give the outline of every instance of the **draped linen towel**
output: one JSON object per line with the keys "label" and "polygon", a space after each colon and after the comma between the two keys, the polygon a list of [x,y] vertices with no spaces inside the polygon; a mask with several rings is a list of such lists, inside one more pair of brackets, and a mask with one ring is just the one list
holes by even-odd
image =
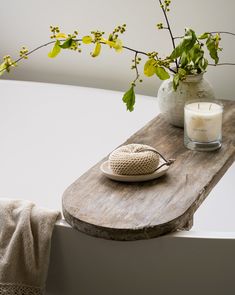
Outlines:
{"label": "draped linen towel", "polygon": [[16,200],[0,199],[0,295],[40,295],[44,294],[46,280],[49,263],[51,237],[56,220],[61,217],[59,212],[46,209],[38,208],[31,201]]}

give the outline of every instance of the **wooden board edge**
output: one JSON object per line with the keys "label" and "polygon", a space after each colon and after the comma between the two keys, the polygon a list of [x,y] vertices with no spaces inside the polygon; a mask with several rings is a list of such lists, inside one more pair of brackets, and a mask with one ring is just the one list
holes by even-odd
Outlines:
{"label": "wooden board edge", "polygon": [[130,241],[143,240],[155,238],[179,230],[189,230],[185,226],[192,220],[191,209],[184,214],[177,218],[166,223],[155,226],[135,229],[124,229],[110,228],[99,226],[82,221],[72,215],[68,212],[63,205],[63,214],[65,219],[73,228],[91,236],[108,240],[125,241]]}

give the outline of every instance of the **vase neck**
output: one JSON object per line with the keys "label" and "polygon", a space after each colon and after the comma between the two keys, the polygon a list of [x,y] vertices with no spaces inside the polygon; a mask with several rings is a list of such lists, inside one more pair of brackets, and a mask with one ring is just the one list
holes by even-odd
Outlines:
{"label": "vase neck", "polygon": [[[181,81],[187,83],[192,83],[201,81],[203,78],[205,72],[203,72],[199,74],[192,74],[186,75],[184,80]],[[174,74],[172,72],[171,75],[172,79],[174,78]]]}
{"label": "vase neck", "polygon": [[182,81],[182,82],[189,83],[195,83],[201,81],[203,78],[204,73],[199,73],[201,74],[190,75],[186,75],[185,79],[183,80]]}

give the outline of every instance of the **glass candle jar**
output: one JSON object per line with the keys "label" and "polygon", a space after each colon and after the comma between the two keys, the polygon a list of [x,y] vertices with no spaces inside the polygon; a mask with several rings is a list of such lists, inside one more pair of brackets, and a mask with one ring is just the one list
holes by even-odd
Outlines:
{"label": "glass candle jar", "polygon": [[210,151],[215,150],[221,147],[222,133],[222,119],[223,107],[222,103],[214,100],[202,101],[190,101],[185,104],[184,111],[184,143],[186,147],[193,150],[204,151]]}

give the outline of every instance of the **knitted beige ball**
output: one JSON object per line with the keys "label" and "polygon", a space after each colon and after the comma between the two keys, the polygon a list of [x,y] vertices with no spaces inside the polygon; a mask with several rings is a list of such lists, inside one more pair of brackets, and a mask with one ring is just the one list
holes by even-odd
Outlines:
{"label": "knitted beige ball", "polygon": [[138,144],[130,144],[128,145],[122,146],[118,148],[111,153],[109,157],[109,165],[111,169],[115,174],[124,175],[134,175],[149,174],[154,172],[157,168],[159,164],[159,155],[155,152],[150,150],[156,150],[150,146],[146,145]]}

